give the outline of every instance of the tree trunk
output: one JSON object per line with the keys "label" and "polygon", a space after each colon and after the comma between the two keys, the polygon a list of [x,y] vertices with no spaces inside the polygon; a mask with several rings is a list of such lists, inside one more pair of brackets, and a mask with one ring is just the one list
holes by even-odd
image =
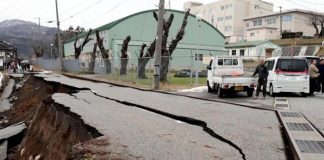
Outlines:
{"label": "tree trunk", "polygon": [[97,43],[94,44],[93,52],[91,53],[91,57],[89,65],[89,72],[93,72],[92,73],[94,72],[95,64],[96,55],[97,47]]}
{"label": "tree trunk", "polygon": [[[147,79],[147,76],[145,74],[145,70],[146,66],[150,59],[154,54],[155,47],[156,41],[155,39],[151,44],[149,48],[147,50],[146,54],[143,56],[139,57],[138,62],[138,78],[143,79]],[[145,47],[143,43],[140,53],[140,55],[144,55],[142,54],[141,54],[146,46],[145,44]]]}
{"label": "tree trunk", "polygon": [[130,42],[131,38],[130,36],[127,36],[125,40],[123,42],[121,50],[121,62],[120,75],[126,75],[127,73],[128,58],[129,59],[127,52],[128,48],[128,43]]}
{"label": "tree trunk", "polygon": [[170,60],[169,58],[171,57],[165,56],[163,57],[161,57],[161,61],[160,76],[160,81],[165,82],[167,82],[167,75],[169,70],[168,69]]}
{"label": "tree trunk", "polygon": [[128,58],[121,58],[121,62],[120,75],[126,75],[127,73]]}
{"label": "tree trunk", "polygon": [[147,77],[145,73],[145,70],[146,66],[148,63],[150,59],[150,57],[140,57],[138,60],[138,78],[141,79],[147,79]]}
{"label": "tree trunk", "polygon": [[110,74],[112,69],[111,63],[109,59],[109,50],[106,50],[103,44],[103,38],[100,37],[99,32],[98,30],[94,31],[96,32],[96,39],[99,49],[105,65],[105,69],[106,73]]}
{"label": "tree trunk", "polygon": [[317,23],[316,22],[312,22],[312,24],[316,31],[315,36],[319,36],[319,30],[317,26]]}
{"label": "tree trunk", "polygon": [[81,45],[77,46],[78,37],[78,33],[76,33],[76,38],[74,43],[75,55],[75,59],[79,59],[79,57],[83,48],[89,41],[93,40],[94,39],[90,38],[89,37],[92,31],[92,29],[90,29],[87,34],[84,41],[83,41]]}

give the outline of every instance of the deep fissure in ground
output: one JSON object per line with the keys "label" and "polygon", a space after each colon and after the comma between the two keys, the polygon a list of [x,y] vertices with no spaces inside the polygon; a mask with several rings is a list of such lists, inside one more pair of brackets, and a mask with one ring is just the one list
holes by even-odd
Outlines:
{"label": "deep fissure in ground", "polygon": [[[17,90],[14,90],[11,96],[18,97],[18,99],[14,102],[11,110],[1,113],[1,117],[8,119],[8,123],[0,125],[1,128],[6,127],[21,121],[25,122],[28,128],[27,130],[15,137],[15,141],[9,140],[9,142],[13,142],[13,144],[9,145],[9,152],[8,159],[25,159],[36,158],[53,160],[62,159],[77,159],[84,158],[84,155],[89,153],[81,153],[77,150],[72,150],[73,146],[82,142],[101,136],[101,134],[94,128],[85,124],[79,116],[69,111],[68,108],[53,102],[51,95],[55,93],[73,93],[76,91],[69,87],[54,83],[46,83],[43,79],[30,76],[23,86]],[[22,80],[15,78],[16,83]]]}
{"label": "deep fissure in ground", "polygon": [[[2,114],[8,116],[9,121],[8,125],[22,121],[26,122],[27,126],[29,126],[28,131],[23,135],[25,136],[19,148],[17,147],[13,148],[9,159],[29,159],[30,157],[35,158],[38,156],[45,159],[80,159],[85,158],[85,151],[81,149],[82,154],[77,150],[75,151],[73,146],[78,145],[82,142],[95,138],[101,135],[96,129],[83,123],[79,115],[77,115],[69,111],[68,108],[53,102],[51,95],[55,93],[66,93],[71,95],[78,92],[78,90],[91,90],[86,88],[82,89],[78,89],[52,82],[46,82],[41,78],[31,76],[21,89],[14,91],[13,95],[20,98],[14,103],[14,106],[12,110]],[[174,119],[179,120],[192,125],[196,125],[202,127],[204,131],[213,137],[233,147],[242,155],[242,159],[245,159],[245,155],[240,147],[239,147],[231,141],[215,133],[212,129],[208,127],[206,122],[192,118],[175,115],[148,107],[132,103],[109,98],[93,93],[96,95],[128,106],[140,108],[148,111]],[[94,143],[109,144],[108,140]],[[40,105],[39,102],[43,102]]]}

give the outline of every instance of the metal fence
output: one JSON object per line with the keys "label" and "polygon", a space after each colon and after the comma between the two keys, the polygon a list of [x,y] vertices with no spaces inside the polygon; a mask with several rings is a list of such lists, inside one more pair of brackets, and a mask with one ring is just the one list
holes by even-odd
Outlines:
{"label": "metal fence", "polygon": [[[83,75],[81,74],[91,75],[108,79],[116,81],[129,82],[136,85],[145,85],[149,87],[153,85],[154,71],[154,59],[150,58],[142,58],[144,59],[133,58],[123,59],[118,58],[114,59],[105,60],[101,59],[96,59],[95,61],[85,60],[63,60],[63,67],[64,71]],[[166,83],[162,84],[167,86],[172,85],[179,86],[180,89],[182,86],[195,85],[204,85],[206,81],[207,72],[206,67],[208,65],[203,63],[203,57],[187,56],[173,56],[171,57],[162,57],[163,60],[169,60],[169,64],[164,66],[167,66],[166,75]],[[42,67],[47,70],[60,70],[60,63],[59,59],[48,60],[42,59],[36,59],[33,63]],[[142,65],[145,61],[146,63],[145,67]]]}

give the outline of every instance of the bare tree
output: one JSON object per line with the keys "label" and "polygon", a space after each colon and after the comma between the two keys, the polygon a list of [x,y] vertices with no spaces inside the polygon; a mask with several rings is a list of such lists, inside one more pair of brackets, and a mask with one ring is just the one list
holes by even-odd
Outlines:
{"label": "bare tree", "polygon": [[40,45],[35,45],[37,44],[33,45],[32,44],[33,51],[34,49],[34,54],[35,54],[37,58],[42,57],[44,54],[44,48]]}
{"label": "bare tree", "polygon": [[310,21],[310,25],[314,27],[315,31],[315,35],[313,36],[318,37],[319,35],[319,31],[318,26],[320,23],[318,15],[313,14],[312,16],[311,14]]}
{"label": "bare tree", "polygon": [[111,73],[111,63],[109,59],[109,50],[106,50],[103,44],[103,38],[100,37],[99,32],[100,31],[96,30],[96,39],[101,55],[104,61],[105,66],[106,70],[106,73]]}
{"label": "bare tree", "polygon": [[87,34],[81,45],[77,46],[77,43],[79,39],[78,38],[78,33],[75,34],[76,38],[75,39],[74,45],[75,55],[75,59],[79,59],[79,57],[83,48],[89,41],[93,40],[94,39],[90,38],[89,37],[92,31],[92,29],[90,29]]}
{"label": "bare tree", "polygon": [[127,74],[127,67],[129,58],[127,52],[128,49],[128,45],[131,39],[131,36],[127,36],[125,40],[123,42],[121,50],[121,62],[120,75],[123,75]]}
{"label": "bare tree", "polygon": [[162,47],[161,67],[160,72],[160,79],[162,82],[166,82],[167,80],[167,76],[169,64],[170,58],[172,55],[177,46],[178,43],[183,39],[185,32],[185,28],[187,24],[187,21],[190,11],[191,10],[187,10],[184,16],[182,24],[177,34],[175,39],[172,40],[170,46],[169,44],[169,49],[167,50],[166,46],[162,45],[163,49]]}
{"label": "bare tree", "polygon": [[324,37],[324,29],[323,31],[324,27],[324,16],[319,16],[318,19],[321,29],[320,34],[319,32],[319,37]]}
{"label": "bare tree", "polygon": [[[155,45],[156,41],[155,39],[150,45],[150,46],[147,50],[146,54],[145,55],[143,54],[139,57],[138,64],[138,77],[142,79],[146,79],[147,77],[145,74],[145,70],[146,66],[150,59],[151,58],[153,57],[155,49]],[[165,18],[163,21],[163,26],[164,34],[162,38],[163,38],[162,42],[162,46],[167,44],[167,40],[169,31],[170,26],[171,27],[174,16],[175,15],[171,14],[166,22]],[[153,13],[153,17],[157,20],[158,20],[157,14],[154,12]],[[162,55],[163,53],[163,48],[162,50]]]}

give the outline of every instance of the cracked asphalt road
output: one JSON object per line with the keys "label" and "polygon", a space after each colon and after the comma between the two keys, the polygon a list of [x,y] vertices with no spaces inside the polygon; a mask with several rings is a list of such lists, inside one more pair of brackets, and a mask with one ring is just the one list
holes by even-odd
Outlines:
{"label": "cracked asphalt road", "polygon": [[[108,84],[91,82],[87,81],[74,79],[59,75],[38,75],[46,80],[82,89],[87,88],[98,95],[121,102],[127,102],[144,106],[157,110],[175,115],[189,117],[206,122],[209,128],[219,135],[232,142],[241,148],[246,156],[246,159],[286,159],[284,151],[284,146],[280,129],[280,125],[274,112],[241,107],[233,105],[194,99],[186,97],[171,95],[160,93],[143,91],[129,88],[112,86]],[[163,128],[163,124],[169,126],[168,122],[152,123],[155,121],[160,121],[163,119],[171,119],[164,116],[153,114],[156,118],[149,119],[145,115],[149,112],[137,109],[136,117],[128,116],[128,112],[116,111],[102,118],[110,118],[115,116],[114,126],[108,131],[107,129],[107,134],[124,139],[123,143],[130,143],[128,148],[131,153],[143,156],[146,151],[157,153],[152,155],[153,159],[169,159],[162,157],[154,157],[161,153],[164,156],[170,153],[164,150],[168,148],[167,146],[156,148],[145,147],[137,151],[139,141],[131,145],[130,139],[121,138],[127,135],[134,138],[143,137],[151,137],[150,130],[147,131],[148,135],[141,135],[143,132],[126,132],[130,124],[138,130],[147,130],[141,123],[153,122],[148,126],[152,126],[158,130]],[[101,107],[105,110],[99,110],[97,106],[101,106],[96,101],[92,101],[89,95],[85,96],[86,101],[94,104],[90,105],[80,98],[76,99],[72,96],[67,95],[63,96],[59,96],[56,101],[70,107],[73,112],[79,112],[86,123],[89,119],[89,124],[99,130],[100,126],[104,125],[107,121],[100,121],[100,117],[101,113],[109,112],[110,109],[106,103]],[[215,152],[218,159],[241,159],[239,152],[229,145],[207,134],[199,127],[186,124],[186,126],[193,129],[185,128],[177,133],[175,130],[174,134],[178,133],[183,136],[192,135],[198,135],[194,138],[198,139],[201,145],[203,141],[214,143],[206,146],[199,145],[199,147],[206,148],[215,148],[216,151],[209,155],[206,159],[211,159]],[[174,153],[182,158],[180,159],[205,159],[200,157],[202,153],[189,154],[189,157],[183,157],[183,152]],[[174,138],[176,148],[188,147],[186,143],[181,142],[181,138]],[[90,106],[92,111],[92,117],[94,121],[98,121],[98,124],[94,123],[90,123],[91,116],[81,115],[81,113],[88,111]],[[76,100],[66,104],[65,97]],[[123,128],[120,132],[113,134],[114,129],[119,128]],[[78,107],[78,103],[83,103],[85,107]],[[132,107],[126,106],[127,110],[131,110]],[[100,97],[94,95],[93,99]],[[199,155],[199,157],[190,157],[195,155]],[[207,136],[202,138],[199,137],[205,135]],[[179,128],[179,125],[173,128]]]}

